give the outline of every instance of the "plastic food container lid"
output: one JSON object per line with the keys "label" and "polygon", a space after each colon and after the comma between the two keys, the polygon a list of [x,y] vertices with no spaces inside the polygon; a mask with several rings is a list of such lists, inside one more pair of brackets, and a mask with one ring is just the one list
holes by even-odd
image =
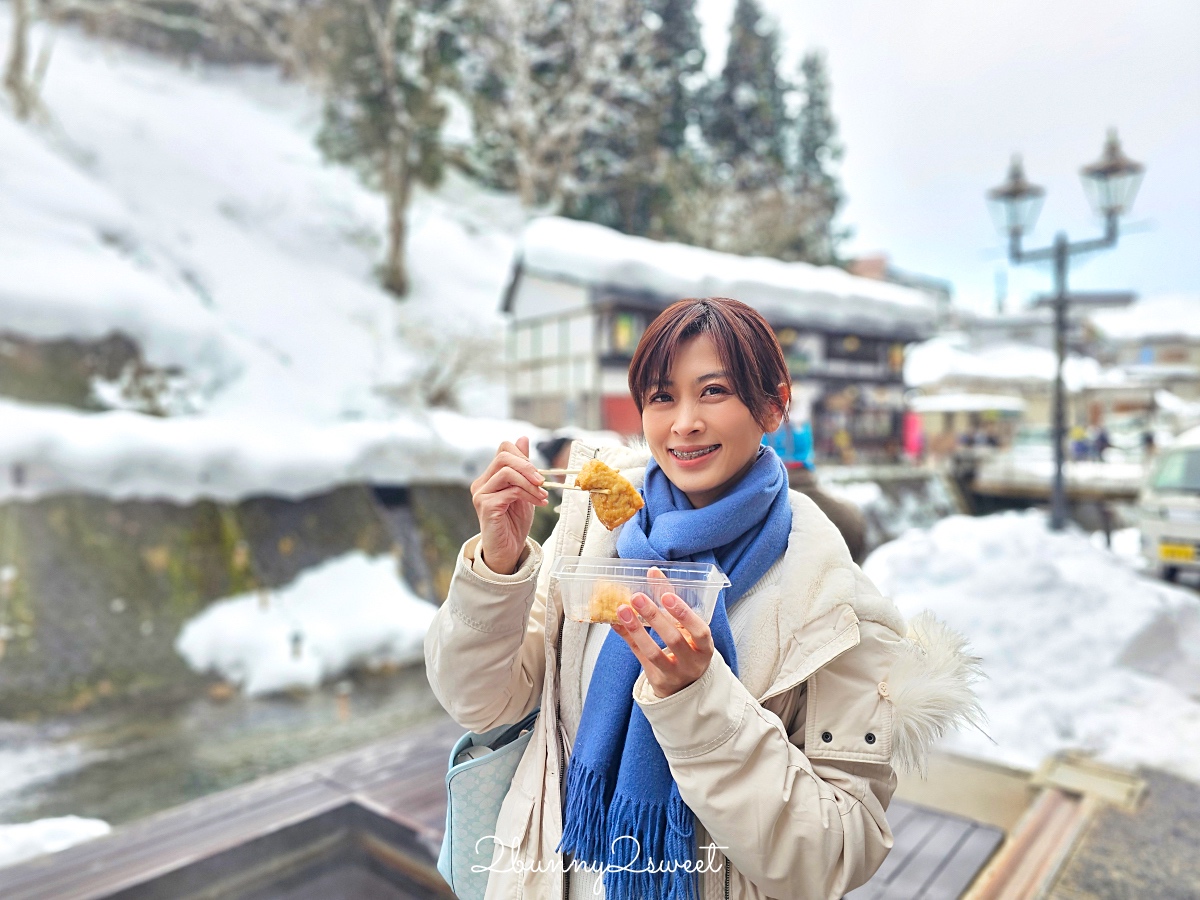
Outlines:
{"label": "plastic food container lid", "polygon": [[706,622],[710,621],[720,591],[731,584],[728,578],[715,564],[690,562],[628,559],[601,557],[559,557],[554,563],[550,575],[559,582],[565,613],[573,621],[614,623],[617,608],[640,591],[661,607],[663,595],[671,593],[679,597]]}

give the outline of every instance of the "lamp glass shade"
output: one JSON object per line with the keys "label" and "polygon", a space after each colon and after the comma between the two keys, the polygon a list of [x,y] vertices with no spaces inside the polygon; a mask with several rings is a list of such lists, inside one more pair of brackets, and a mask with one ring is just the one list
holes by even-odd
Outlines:
{"label": "lamp glass shade", "polygon": [[1002,185],[989,191],[987,195],[990,210],[997,229],[1009,235],[1031,230],[1040,212],[1045,192],[1043,188],[1032,184],[1025,178],[1020,158],[1015,156],[1010,166],[1007,179]]}
{"label": "lamp glass shade", "polygon": [[1101,160],[1082,168],[1081,175],[1085,191],[1095,212],[1101,216],[1122,215],[1131,208],[1139,188],[1145,169],[1143,165],[1130,159],[1123,153],[1115,129],[1109,132]]}

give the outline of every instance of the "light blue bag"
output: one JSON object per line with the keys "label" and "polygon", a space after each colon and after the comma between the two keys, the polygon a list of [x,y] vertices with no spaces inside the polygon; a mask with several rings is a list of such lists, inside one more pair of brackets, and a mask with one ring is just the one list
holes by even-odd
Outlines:
{"label": "light blue bag", "polygon": [[483,734],[468,732],[459,739],[451,750],[446,778],[447,804],[445,832],[437,865],[438,870],[460,900],[483,900],[495,845],[488,837],[494,834],[501,806],[510,786],[523,752],[531,737],[539,710],[535,710],[515,725],[502,725]]}

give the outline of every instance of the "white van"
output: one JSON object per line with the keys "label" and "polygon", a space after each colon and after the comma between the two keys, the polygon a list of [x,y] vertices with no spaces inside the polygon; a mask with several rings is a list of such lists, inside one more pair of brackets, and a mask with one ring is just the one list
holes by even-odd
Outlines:
{"label": "white van", "polygon": [[1151,568],[1158,571],[1168,581],[1176,580],[1181,570],[1200,570],[1200,428],[1194,428],[1182,435],[1160,454],[1149,470],[1140,494],[1139,505],[1142,552]]}

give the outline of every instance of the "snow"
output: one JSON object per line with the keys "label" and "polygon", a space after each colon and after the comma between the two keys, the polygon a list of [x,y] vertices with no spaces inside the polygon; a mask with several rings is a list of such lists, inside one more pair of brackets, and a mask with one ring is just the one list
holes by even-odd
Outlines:
{"label": "snow", "polygon": [[1111,532],[1111,548],[1108,547],[1108,540],[1102,530],[1091,533],[1090,539],[1093,546],[1101,550],[1110,549],[1112,553],[1130,567],[1136,570],[1146,570],[1146,559],[1141,550],[1141,531],[1136,527],[1129,527],[1115,530]]}
{"label": "snow", "polygon": [[360,552],[352,552],[304,572],[294,583],[278,591],[246,594],[216,602],[183,626],[175,647],[195,671],[216,673],[253,696],[294,689],[310,689],[355,667],[404,664],[423,658],[422,641],[437,608],[414,595],[403,582],[393,557],[371,558]]}
{"label": "snow", "polygon": [[546,431],[523,423],[437,411],[416,417],[334,423],[324,422],[249,420],[218,417],[158,418],[125,411],[93,413],[0,400],[0,464],[21,463],[20,480],[10,475],[0,481],[0,501],[14,497],[25,499],[62,492],[87,492],[116,498],[157,497],[188,503],[202,497],[229,501],[262,492],[298,498],[338,484],[363,482],[405,484],[414,481],[465,482],[481,472],[501,442],[527,433],[535,443]]}
{"label": "snow", "polygon": [[[975,489],[983,491],[1002,489],[1009,491],[1021,488],[1036,492],[1050,484],[1054,474],[1054,463],[1051,444],[1020,447],[995,454],[982,460],[975,479]],[[1064,481],[1068,489],[1084,489],[1112,493],[1138,493],[1147,470],[1141,461],[1108,461],[1072,460],[1063,463]]]}
{"label": "snow", "polygon": [[1200,781],[1200,682],[1193,684],[1190,697],[1183,680],[1146,674],[1144,661],[1192,651],[1171,644],[1173,631],[1162,623],[1198,620],[1200,600],[1194,593],[1143,577],[1118,555],[1094,546],[1089,536],[1076,531],[1052,533],[1042,512],[1031,511],[978,518],[954,516],[923,530],[915,529],[876,550],[865,563],[865,572],[908,618],[927,608],[965,635],[988,677],[978,685],[991,739],[971,729],[946,738],[945,749],[1032,769],[1051,754],[1071,748],[1084,750],[1115,766],[1154,766]]}
{"label": "snow", "polygon": [[1024,411],[1026,406],[1025,401],[1019,397],[1008,395],[978,394],[970,393],[950,393],[914,397],[909,402],[909,408],[918,413],[1003,411],[1020,413]]}
{"label": "snow", "polygon": [[932,327],[936,311],[932,300],[920,291],[885,282],[853,276],[840,268],[758,257],[747,257],[686,245],[629,236],[597,224],[549,216],[532,219],[521,236],[522,262],[529,273],[600,285],[621,286],[673,298],[723,296],[744,300],[766,314],[776,313],[827,324],[848,324],[860,317],[877,322],[882,319]]}
{"label": "snow", "polygon": [[56,742],[48,743],[25,734],[11,735],[12,731],[25,731],[24,723],[13,723],[0,720],[0,799],[15,796],[26,789],[53,780],[63,774],[76,769],[93,758],[94,754],[87,752],[80,745],[70,742]]}
{"label": "snow", "polygon": [[[417,191],[409,216],[412,293],[402,304],[379,287],[372,272],[382,256],[386,203],[345,168],[325,164],[314,144],[321,106],[317,95],[264,69],[185,68],[124,46],[117,49],[65,27],[58,34],[43,93],[51,121],[35,128],[0,114],[0,329],[36,339],[96,339],[118,330],[135,339],[151,366],[180,370],[174,419],[153,418],[130,411],[97,414],[9,402],[0,405],[0,471],[20,463],[27,480],[25,495],[64,490],[179,499],[241,496],[259,491],[297,495],[352,480],[470,479],[484,450],[523,433],[540,434],[525,423],[470,422],[507,409],[505,378],[497,377],[504,327],[498,308],[525,215],[514,196],[485,191],[453,173],[437,192]],[[446,363],[448,347],[470,347],[459,381],[463,418],[428,410],[418,387],[426,370]],[[93,393],[121,408],[114,383],[97,383]],[[9,8],[0,6],[0,34],[9,31]]]}
{"label": "snow", "polygon": [[105,821],[74,816],[66,816],[13,825],[0,825],[0,867],[6,866],[49,853],[58,852],[76,844],[106,835],[112,830]]}
{"label": "snow", "polygon": [[1141,299],[1127,307],[1110,310],[1099,310],[1090,315],[1091,322],[1110,339],[1131,341],[1141,339],[1160,337],[1200,338],[1200,293],[1170,293]]}
{"label": "snow", "polygon": [[[1052,350],[1032,345],[1016,343],[1002,343],[971,350],[967,337],[960,333],[947,333],[908,348],[904,369],[905,383],[911,386],[931,385],[953,378],[1011,383],[1020,381],[1053,382],[1056,370],[1056,355]],[[1099,382],[1103,376],[1100,363],[1091,358],[1071,355],[1064,362],[1064,381],[1068,390],[1075,391]]]}

